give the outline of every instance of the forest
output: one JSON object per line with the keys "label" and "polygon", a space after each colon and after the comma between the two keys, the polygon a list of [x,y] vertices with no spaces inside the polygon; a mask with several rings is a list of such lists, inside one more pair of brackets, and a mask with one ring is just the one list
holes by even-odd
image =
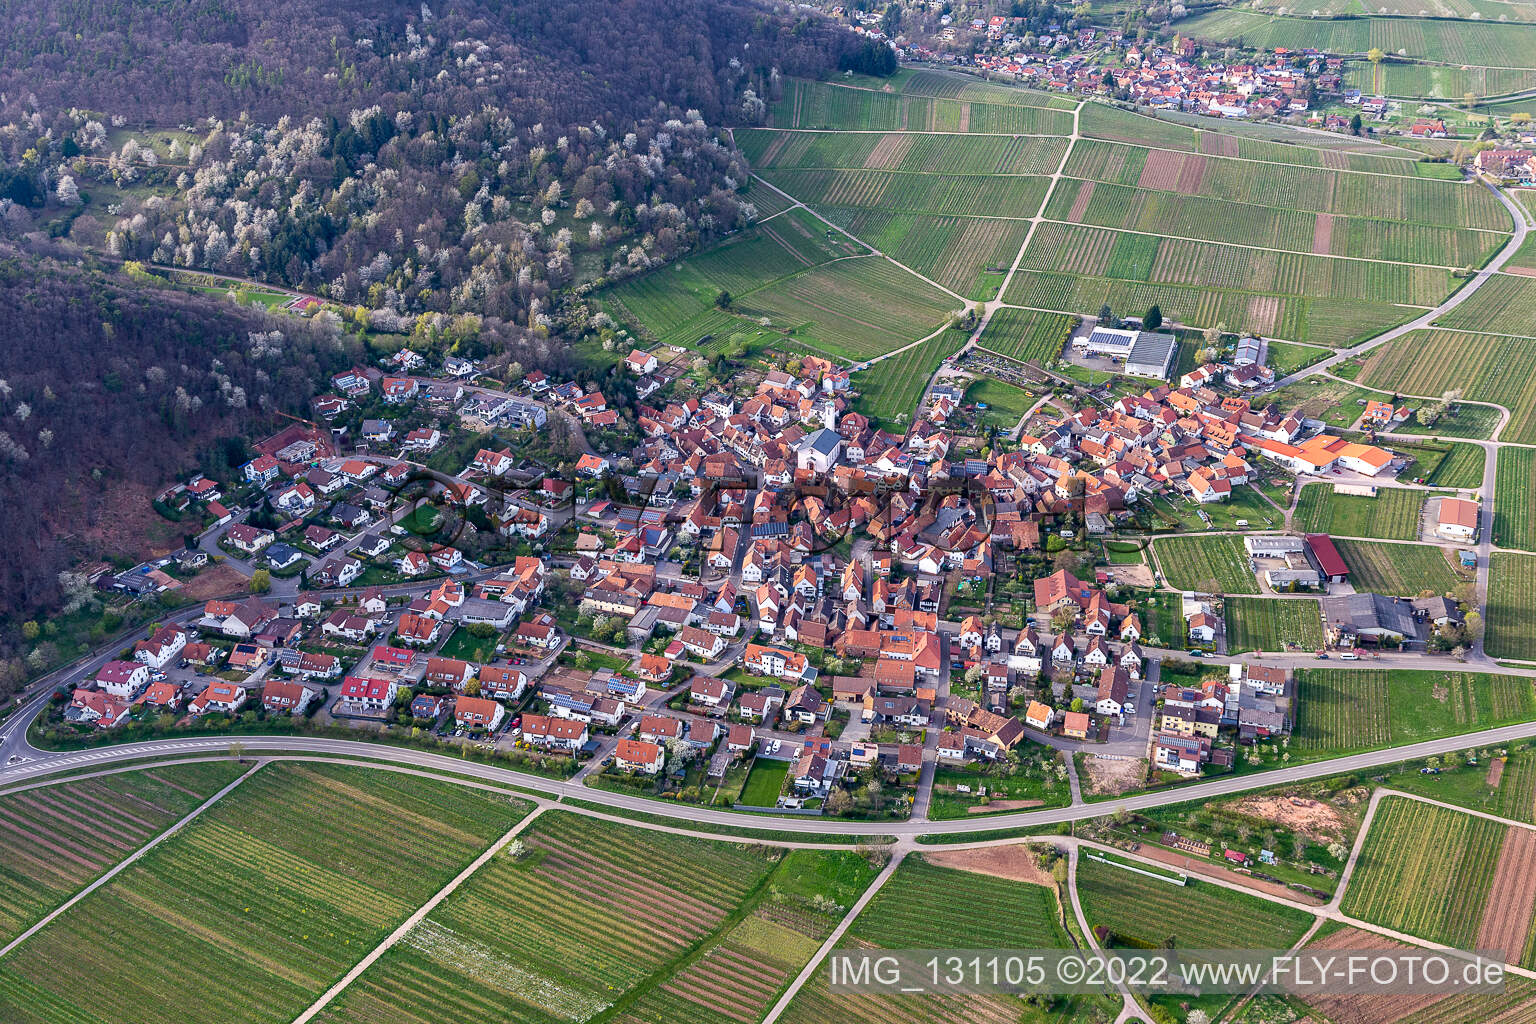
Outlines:
{"label": "forest", "polygon": [[[0,342],[0,524],[15,546],[0,570],[0,656],[22,614],[58,606],[60,573],[86,558],[144,554],[113,518],[191,468],[222,439],[251,437],[275,424],[274,411],[303,409],[329,372],[359,359],[357,328],[436,339],[497,366],[562,366],[565,340],[593,317],[579,295],[606,280],[641,272],[750,223],[757,213],[741,195],[749,171],[724,128],[759,121],[785,75],[819,76],[860,59],[862,38],[816,13],[754,0],[428,0],[191,0],[173,3],[0,0],[0,315],[9,328]],[[344,305],[357,323],[282,318],[146,282],[116,269],[139,262],[213,271],[302,289]]]}

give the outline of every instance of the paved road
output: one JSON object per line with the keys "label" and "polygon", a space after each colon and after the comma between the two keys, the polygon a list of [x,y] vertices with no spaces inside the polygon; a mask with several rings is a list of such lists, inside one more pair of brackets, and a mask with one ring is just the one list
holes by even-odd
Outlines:
{"label": "paved road", "polygon": [[958,820],[859,822],[789,817],[763,817],[591,789],[570,781],[550,779],[429,752],[363,741],[283,736],[193,737],[137,743],[71,753],[38,753],[40,759],[0,768],[0,785],[14,784],[58,772],[147,757],[225,753],[236,740],[250,753],[281,751],[356,757],[464,775],[489,782],[520,786],[555,797],[571,797],[613,808],[702,823],[792,832],[911,837],[927,834],[954,834],[1082,820],[1108,815],[1119,809],[1137,811],[1181,802],[1202,800],[1439,755],[1476,746],[1502,745],[1536,736],[1536,721],[1269,771],[1217,779],[1098,803]]}

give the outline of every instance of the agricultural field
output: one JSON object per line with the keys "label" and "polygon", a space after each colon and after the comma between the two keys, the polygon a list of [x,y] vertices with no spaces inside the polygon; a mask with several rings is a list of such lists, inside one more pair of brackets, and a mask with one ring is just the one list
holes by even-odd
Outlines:
{"label": "agricultural field", "polygon": [[[196,764],[168,766],[46,786],[0,797],[0,920],[0,945],[11,940],[97,877],[182,818],[245,770],[228,760]],[[111,815],[103,816],[102,808],[111,808]]]}
{"label": "agricultural field", "polygon": [[1469,298],[1437,320],[1434,326],[1448,329],[1476,331],[1530,338],[1536,330],[1536,278],[1501,273],[1491,277]]}
{"label": "agricultural field", "polygon": [[1419,774],[1417,763],[1387,778],[1384,784],[1389,788],[1415,793],[1448,803],[1520,822],[1536,824],[1536,751],[1527,744],[1508,748],[1507,757],[1495,756],[1492,748],[1481,750],[1482,757],[1474,764],[1447,760],[1441,774],[1427,776]]}
{"label": "agricultural field", "polygon": [[1180,31],[1199,40],[1226,43],[1262,50],[1280,47],[1301,49],[1313,47],[1334,55],[1362,54],[1374,47],[1385,52],[1450,64],[1503,68],[1536,68],[1536,26],[1514,23],[1387,17],[1363,17],[1327,20],[1286,17],[1228,9],[1219,9],[1180,22]]}
{"label": "agricultural field", "polygon": [[1078,863],[1077,890],[1090,926],[1103,926],[1112,933],[1110,944],[1163,947],[1171,937],[1181,949],[1251,948],[1256,949],[1286,948],[1296,943],[1313,920],[1309,913],[1191,878],[1184,887],[1083,856]]}
{"label": "agricultural field", "polygon": [[1497,456],[1493,510],[1493,543],[1498,546],[1536,552],[1536,449],[1500,447]]}
{"label": "agricultural field", "polygon": [[995,310],[978,342],[978,346],[992,352],[1023,362],[1031,362],[1041,366],[1047,366],[1057,361],[1074,326],[1074,318],[1064,315],[1006,307]]}
{"label": "agricultural field", "polygon": [[1491,437],[1501,418],[1501,412],[1493,406],[1462,401],[1442,415],[1432,424],[1425,426],[1416,416],[1396,428],[1394,432],[1406,434],[1421,434],[1474,439],[1487,439]]}
{"label": "agricultural field", "polygon": [[1486,652],[1494,657],[1536,661],[1536,618],[1531,610],[1536,607],[1536,556],[1499,551],[1491,555],[1485,643]]}
{"label": "agricultural field", "polygon": [[899,429],[911,419],[920,398],[941,362],[959,350],[965,344],[965,334],[947,331],[939,336],[892,357],[871,365],[869,369],[852,375],[851,387],[860,393],[855,408],[875,421]]}
{"label": "agricultural field", "polygon": [[1291,749],[1327,756],[1354,751],[1370,750],[1481,730],[1530,720],[1536,713],[1536,702],[1530,681],[1518,676],[1453,671],[1311,668],[1296,671],[1297,694]]}
{"label": "agricultural field", "polygon": [[[1510,410],[1510,420],[1500,439],[1520,443],[1536,443],[1536,346],[1528,339],[1492,334],[1472,334],[1443,330],[1419,330],[1374,349],[1365,360],[1359,374],[1360,383],[1404,394],[1437,397],[1449,390],[1460,390],[1465,399],[1502,405]],[[1481,425],[1491,418],[1496,424],[1496,414],[1491,410],[1475,420]],[[1535,320],[1528,320],[1522,330],[1529,332]],[[1483,293],[1479,292],[1464,305],[1473,304]],[[1489,422],[1481,436],[1490,434],[1493,424]]]}
{"label": "agricultural field", "polygon": [[1507,826],[1482,818],[1404,798],[1387,797],[1380,802],[1341,906],[1348,915],[1460,949],[1480,948],[1479,931],[1493,887]]}
{"label": "agricultural field", "polygon": [[1163,537],[1153,541],[1152,552],[1169,586],[1182,590],[1244,595],[1261,593],[1248,556],[1240,537],[1229,535],[1211,536]]}
{"label": "agricultural field", "polygon": [[1484,451],[1475,445],[1437,440],[1410,442],[1394,439],[1387,442],[1396,454],[1415,460],[1402,475],[1407,478],[1421,478],[1430,486],[1463,489],[1476,489],[1482,485],[1485,467]]}
{"label": "agricultural field", "polygon": [[1230,597],[1225,602],[1228,653],[1242,653],[1250,651],[1316,650],[1323,646],[1320,606],[1318,600],[1303,598],[1291,599]]}
{"label": "agricultural field", "polygon": [[825,216],[900,263],[973,300],[993,299],[1027,232],[1027,221],[991,218],[936,216],[886,210],[820,207]]}
{"label": "agricultural field", "polygon": [[[787,78],[783,84],[783,97],[769,106],[769,123],[773,128],[846,130],[1068,135],[1072,127],[1070,105],[1064,104],[1062,97],[1020,89],[972,87],[966,96],[966,85],[952,96],[927,92],[886,91],[883,82],[880,89]],[[935,87],[931,80],[918,88]]]}
{"label": "agricultural field", "polygon": [[[1033,866],[1032,854],[1020,848],[1004,848],[986,854],[998,864],[998,875],[938,866],[927,859],[948,860],[948,854],[910,855],[850,927],[841,948],[1023,948],[1066,947],[1070,943],[1060,924],[1057,897],[1049,875]],[[961,1020],[992,1024],[1039,1024],[1113,1018],[1114,1009],[1102,1016],[1088,1016],[1112,1005],[1107,999],[1086,997],[1062,998],[1047,1008],[1024,1006],[1019,1000],[996,996],[851,996],[830,994],[825,971],[818,971],[796,996],[781,1019],[788,1024],[822,1024],[832,1020],[847,1024],[938,1024]],[[1045,884],[1012,880],[1020,875],[1037,878]]]}
{"label": "agricultural field", "polygon": [[1016,428],[1024,415],[1035,402],[1035,396],[1011,384],[990,378],[982,378],[972,382],[967,388],[965,398],[966,403],[986,404],[987,408],[978,412],[978,421],[984,428],[991,427],[1008,433]]}
{"label": "agricultural field", "polygon": [[[784,851],[668,835],[556,812],[543,817],[524,834],[522,851],[509,848],[486,865],[345,991],[320,1020],[393,1024],[429,1024],[449,1016],[459,1022],[584,1020],[602,1012],[618,1020],[726,1022],[750,1007],[759,1016],[830,931],[836,919],[812,907],[814,894],[844,906],[856,899],[874,873],[859,855],[836,851]],[[429,984],[434,999],[424,1004],[415,995]]]}
{"label": "agricultural field", "polygon": [[[396,773],[331,765],[264,766],[219,803],[17,948],[0,967],[0,1019],[17,1024],[131,1020],[145,1023],[289,1021],[529,809],[501,794]],[[136,955],[133,971],[122,971],[124,951],[174,951],[174,955]],[[219,984],[188,984],[188,979],[219,978]],[[99,983],[110,972],[112,985]]]}
{"label": "agricultural field", "polygon": [[1405,488],[1381,487],[1375,497],[1337,493],[1331,484],[1320,482],[1306,484],[1301,489],[1293,519],[1297,529],[1309,533],[1322,533],[1336,536],[1392,540],[1416,540],[1419,535],[1420,512],[1429,495],[1423,491]]}
{"label": "agricultural field", "polygon": [[1413,597],[1427,591],[1439,596],[1449,592],[1462,581],[1445,549],[1431,545],[1379,543],[1341,539],[1336,542],[1337,549],[1351,571],[1350,581],[1356,590],[1392,596]]}

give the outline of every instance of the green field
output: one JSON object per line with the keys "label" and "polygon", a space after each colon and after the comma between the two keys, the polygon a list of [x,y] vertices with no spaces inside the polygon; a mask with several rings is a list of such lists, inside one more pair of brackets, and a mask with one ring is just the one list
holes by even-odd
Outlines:
{"label": "green field", "polygon": [[974,381],[968,386],[965,395],[965,403],[987,404],[988,408],[978,412],[978,420],[985,427],[994,427],[1007,433],[1015,429],[1024,415],[1035,402],[1035,396],[1013,385],[992,378],[982,378]]}
{"label": "green field", "polygon": [[1292,749],[1331,755],[1406,744],[1531,720],[1536,714],[1531,681],[1522,677],[1457,671],[1314,668],[1297,670]]}
{"label": "green field", "polygon": [[1436,321],[1434,326],[1454,330],[1468,330],[1531,337],[1536,329],[1536,278],[1504,274],[1492,277],[1469,298]]}
{"label": "green field", "polygon": [[[852,925],[840,947],[909,949],[940,948],[966,949],[1067,947],[1070,943],[1060,924],[1056,895],[1052,888],[934,865],[915,853],[905,860]],[[818,970],[798,993],[781,1019],[788,1024],[890,1024],[947,1024],[959,1020],[995,1024],[1058,1024],[1113,1020],[1118,1001],[1088,997],[1060,998],[1041,1007],[1003,996],[897,995],[871,997],[830,994],[826,970]]]}
{"label": "green field", "polygon": [[1329,483],[1308,483],[1301,490],[1293,518],[1297,529],[1309,533],[1321,533],[1338,536],[1396,540],[1416,540],[1419,535],[1420,510],[1427,496],[1425,491],[1404,488],[1382,487],[1374,497],[1337,493]]}
{"label": "green field", "polygon": [[[19,1024],[89,1021],[182,1022],[288,1022],[529,809],[498,794],[391,772],[338,766],[281,764],[263,767],[199,818],[20,946],[0,967],[0,1019]],[[133,953],[133,971],[120,970],[123,955]],[[104,971],[114,972],[114,984],[100,984]],[[215,979],[218,984],[192,984],[189,979]]]}
{"label": "green field", "polygon": [[243,769],[231,761],[168,766],[52,785],[0,797],[0,817],[6,825],[0,839],[0,944],[6,943],[240,775]]}
{"label": "green field", "polygon": [[1500,823],[1408,799],[1387,797],[1380,802],[1342,903],[1348,915],[1460,949],[1474,948],[1508,826]]}
{"label": "green field", "polygon": [[[873,874],[859,856],[832,851],[784,853],[774,848],[673,836],[561,813],[547,814],[524,833],[522,856],[509,849],[488,863],[345,991],[321,1019],[326,1021],[423,1022],[577,1021],[606,1012],[642,1020],[725,1022],[737,1007],[760,1013],[832,928],[833,919],[812,909],[805,898],[815,892],[845,903],[857,897]],[[425,985],[432,991],[429,1003],[418,998]]]}
{"label": "green field", "polygon": [[1498,450],[1493,509],[1493,542],[1498,546],[1536,552],[1536,449],[1502,447]]}
{"label": "green field", "polygon": [[1485,465],[1483,450],[1477,445],[1433,439],[1418,441],[1402,441],[1395,438],[1387,442],[1395,454],[1413,461],[1400,476],[1407,481],[1422,478],[1427,485],[1455,488],[1475,489],[1481,486]]}
{"label": "green field", "polygon": [[1506,552],[1494,552],[1491,558],[1486,628],[1485,646],[1490,656],[1523,660],[1536,660],[1536,573],[1536,556]]}
{"label": "green field", "polygon": [[1249,598],[1231,597],[1226,600],[1227,649],[1229,653],[1242,653],[1250,651],[1316,650],[1324,646],[1319,603],[1316,599],[1281,599],[1270,597]]}
{"label": "green field", "polygon": [[1048,366],[1056,362],[1061,355],[1074,324],[1073,318],[1065,315],[1004,307],[998,309],[990,319],[978,342],[979,347],[1023,362],[1031,362],[1041,366]]}
{"label": "green field", "polygon": [[[1441,330],[1417,330],[1375,349],[1366,359],[1359,376],[1361,383],[1403,394],[1437,397],[1455,388],[1468,400],[1498,404],[1510,409],[1510,421],[1500,437],[1503,441],[1536,443],[1536,344],[1527,339],[1496,334],[1472,334]],[[1470,436],[1489,436],[1497,419],[1491,410],[1473,420],[1480,432]],[[1532,318],[1528,319],[1519,333],[1531,333]],[[1464,304],[1469,306],[1482,292]]]}
{"label": "green field", "polygon": [[1430,545],[1379,543],[1349,540],[1337,540],[1336,547],[1351,571],[1350,581],[1357,592],[1371,592],[1391,596],[1413,597],[1427,591],[1437,595],[1448,594],[1461,580],[1444,548]]}
{"label": "green field", "polygon": [[782,762],[769,759],[756,759],[754,763],[742,792],[740,802],[749,806],[768,807],[775,806],[789,768],[788,762]]}
{"label": "green field", "polygon": [[1274,407],[1286,413],[1294,412],[1305,419],[1316,419],[1336,428],[1348,428],[1363,414],[1365,404],[1368,400],[1385,398],[1380,394],[1371,392],[1347,382],[1318,377],[1311,377],[1299,382],[1283,387],[1260,398],[1255,404],[1261,407]]}
{"label": "green field", "polygon": [[909,423],[919,400],[940,363],[960,349],[965,343],[965,335],[959,332],[947,331],[939,336],[892,357],[874,364],[867,370],[854,374],[851,379],[852,388],[860,393],[854,407],[880,425],[901,431]]}
{"label": "green field", "polygon": [[1250,560],[1240,538],[1232,535],[1213,536],[1166,537],[1153,540],[1152,552],[1168,584],[1178,590],[1233,594],[1257,594],[1261,592],[1250,566]]}
{"label": "green field", "polygon": [[1499,410],[1488,405],[1460,402],[1453,411],[1449,411],[1429,426],[1422,424],[1416,416],[1397,428],[1396,432],[1408,434],[1426,434],[1474,439],[1489,439],[1501,418]]}
{"label": "green field", "polygon": [[1390,53],[1459,65],[1510,68],[1536,68],[1536,27],[1516,23],[1500,24],[1479,21],[1380,17],[1362,17],[1328,20],[1276,16],[1230,9],[1220,9],[1179,22],[1180,31],[1197,39],[1262,50],[1283,47],[1298,49],[1316,48],[1332,54],[1362,54],[1374,47]]}
{"label": "green field", "polygon": [[1312,922],[1311,914],[1191,878],[1184,887],[1083,856],[1078,865],[1077,889],[1090,925],[1106,927],[1112,934],[1112,945],[1134,945],[1156,948],[1171,944],[1190,949],[1250,948],[1255,949],[1287,948],[1296,942]]}

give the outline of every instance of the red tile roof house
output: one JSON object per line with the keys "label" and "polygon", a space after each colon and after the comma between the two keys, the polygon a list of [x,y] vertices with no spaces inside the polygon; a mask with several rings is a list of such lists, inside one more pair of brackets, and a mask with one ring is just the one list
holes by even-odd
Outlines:
{"label": "red tile roof house", "polygon": [[588,741],[589,735],[586,723],[573,719],[558,718],[534,714],[523,714],[521,724],[522,740],[533,746],[570,751],[577,751]]}
{"label": "red tile roof house", "polygon": [[149,707],[158,707],[173,711],[177,710],[180,706],[182,701],[182,691],[180,685],[167,681],[152,683],[142,696],[142,702]]}
{"label": "red tile roof house", "polygon": [[732,753],[740,753],[750,750],[755,741],[755,729],[750,725],[740,724],[731,726],[728,732],[726,747]]}
{"label": "red tile roof house", "polygon": [[616,767],[625,772],[639,772],[649,775],[659,774],[664,765],[664,750],[660,744],[643,740],[623,739],[617,744],[614,755]]}
{"label": "red tile roof house", "polygon": [[98,728],[107,729],[122,723],[129,714],[130,706],[127,701],[98,690],[75,689],[70,705],[64,712],[66,720],[83,724],[95,724]]}
{"label": "red tile roof house", "polygon": [[480,731],[493,732],[500,727],[505,715],[505,707],[495,700],[478,697],[462,696],[457,699],[454,712],[456,724],[461,728],[474,732]]}
{"label": "red tile roof house", "polygon": [[642,716],[636,734],[640,739],[655,742],[684,738],[686,726],[682,720],[666,716],[646,714]]}
{"label": "red tile roof house", "polygon": [[215,681],[190,702],[188,711],[195,716],[213,712],[223,712],[232,713],[239,710],[246,703],[248,692],[244,686],[224,681]]}
{"label": "red tile roof house", "polygon": [[115,661],[105,663],[94,677],[98,687],[109,695],[131,701],[150,681],[150,671],[147,665],[134,661]]}
{"label": "red tile roof house", "polygon": [[438,657],[433,657],[428,659],[422,680],[428,684],[445,686],[455,689],[460,689],[476,675],[475,666],[469,662],[457,659]]}
{"label": "red tile roof house", "polygon": [[262,699],[263,706],[269,713],[289,713],[301,716],[307,707],[320,696],[320,690],[302,683],[272,680],[263,686]]}
{"label": "red tile roof house", "polygon": [[342,685],[340,696],[342,701],[355,708],[372,711],[385,711],[394,701],[399,688],[398,682],[392,679],[348,676]]}

